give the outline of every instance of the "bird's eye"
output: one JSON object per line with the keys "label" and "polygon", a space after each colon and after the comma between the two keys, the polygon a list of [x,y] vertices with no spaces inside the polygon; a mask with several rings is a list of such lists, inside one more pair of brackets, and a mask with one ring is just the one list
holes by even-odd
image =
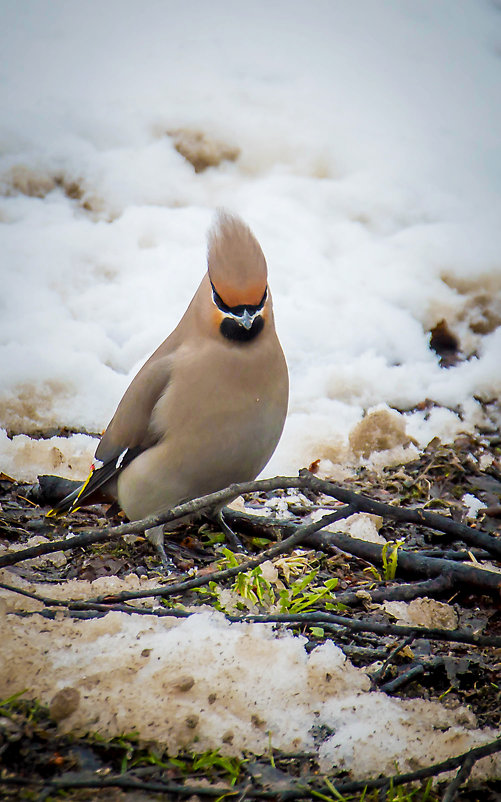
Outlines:
{"label": "bird's eye", "polygon": [[216,306],[223,312],[231,312],[231,308],[224,303],[222,299],[217,292],[212,284],[213,296],[213,300]]}

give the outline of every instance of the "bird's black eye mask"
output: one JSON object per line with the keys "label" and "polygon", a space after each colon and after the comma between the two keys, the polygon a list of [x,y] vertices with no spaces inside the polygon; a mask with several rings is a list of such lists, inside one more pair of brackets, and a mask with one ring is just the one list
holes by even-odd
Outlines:
{"label": "bird's black eye mask", "polygon": [[217,292],[211,282],[213,293],[213,299],[215,304],[224,316],[220,326],[220,332],[227,339],[236,342],[248,342],[254,339],[264,328],[264,321],[261,313],[267,300],[267,287],[262,298],[258,305],[239,305],[232,307],[227,306]]}
{"label": "bird's black eye mask", "polygon": [[225,314],[230,314],[236,317],[242,316],[247,309],[248,314],[252,316],[257,314],[262,311],[266,302],[268,291],[266,287],[261,300],[258,305],[239,305],[232,307],[225,304],[221,297],[217,292],[212,282],[211,282],[214,304]]}

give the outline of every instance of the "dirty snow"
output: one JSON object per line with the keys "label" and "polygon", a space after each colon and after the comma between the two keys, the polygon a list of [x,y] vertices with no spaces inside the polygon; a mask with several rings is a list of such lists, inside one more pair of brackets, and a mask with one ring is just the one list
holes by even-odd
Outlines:
{"label": "dirty snow", "polygon": [[[446,709],[439,703],[391,698],[382,693],[369,691],[370,681],[363,670],[355,668],[330,640],[309,654],[305,650],[306,639],[284,631],[276,633],[271,625],[228,624],[220,613],[202,612],[181,620],[109,612],[104,618],[84,621],[62,617],[53,621],[34,615],[23,619],[12,614],[22,598],[0,590],[0,637],[9,647],[0,653],[0,693],[4,698],[25,689],[28,698],[34,696],[50,706],[62,732],[98,732],[106,736],[136,729],[142,738],[158,740],[174,754],[181,749],[221,749],[224,754],[239,755],[244,749],[260,755],[272,746],[287,752],[317,751],[322,773],[343,768],[358,777],[409,770],[443,759],[495,738],[495,731],[477,728],[473,714],[465,708]],[[501,769],[501,758],[481,760],[475,768],[479,775],[496,776]],[[81,597],[104,593],[108,578],[93,584],[78,582]],[[24,608],[37,609],[37,603],[22,599]],[[118,588],[114,578],[108,591],[116,592]],[[314,733],[324,732],[324,737],[317,740]]]}
{"label": "dirty snow", "polygon": [[421,626],[430,628],[447,629],[457,629],[459,622],[457,611],[450,605],[427,597],[423,597],[409,602],[390,601],[382,603],[382,608],[394,618],[399,625],[406,625]]}

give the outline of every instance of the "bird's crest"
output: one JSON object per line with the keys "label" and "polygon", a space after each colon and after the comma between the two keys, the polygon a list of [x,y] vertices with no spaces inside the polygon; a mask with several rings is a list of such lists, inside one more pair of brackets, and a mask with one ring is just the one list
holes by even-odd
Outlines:
{"label": "bird's crest", "polygon": [[247,225],[237,217],[220,210],[215,222],[209,233],[208,244],[208,268],[211,281],[218,294],[229,308],[243,305],[257,305],[261,302],[267,286],[267,267],[265,257],[257,240]]}

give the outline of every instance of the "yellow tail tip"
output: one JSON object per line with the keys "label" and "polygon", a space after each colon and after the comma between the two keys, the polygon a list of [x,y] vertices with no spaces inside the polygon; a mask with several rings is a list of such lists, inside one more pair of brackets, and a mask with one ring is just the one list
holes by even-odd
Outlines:
{"label": "yellow tail tip", "polygon": [[[62,511],[57,507],[53,508],[46,513],[46,518],[56,518],[66,513],[71,514],[81,508],[77,504],[82,495],[86,489],[94,473],[94,466],[92,466],[91,470],[86,480],[80,488],[78,493],[73,500],[70,506]],[[74,494],[71,494],[60,503],[64,505],[64,502]]]}

